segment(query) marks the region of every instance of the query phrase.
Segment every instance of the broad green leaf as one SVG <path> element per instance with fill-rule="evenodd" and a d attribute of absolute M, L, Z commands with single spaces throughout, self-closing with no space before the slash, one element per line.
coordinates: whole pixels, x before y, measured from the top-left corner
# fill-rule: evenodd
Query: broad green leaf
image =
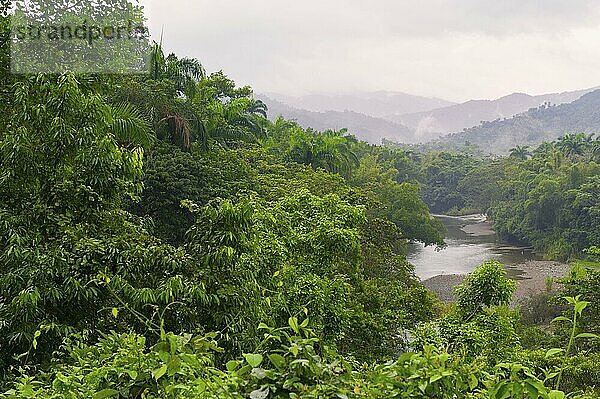
<path fill-rule="evenodd" d="M 548 399 L 564 399 L 565 397 L 565 393 L 555 390 L 551 390 L 548 395 Z"/>
<path fill-rule="evenodd" d="M 539 390 L 533 385 L 527 381 L 526 381 L 524 385 L 529 398 L 534 399 L 540 398 L 539 397 Z"/>
<path fill-rule="evenodd" d="M 510 397 L 510 385 L 505 382 L 501 382 L 499 387 L 498 387 L 495 395 L 495 399 L 505 399 Z"/>
<path fill-rule="evenodd" d="M 546 352 L 545 357 L 547 359 L 551 357 L 560 353 L 564 352 L 564 350 L 559 348 L 552 348 L 554 349 L 550 349 Z"/>
<path fill-rule="evenodd" d="M 290 317 L 288 321 L 289 325 L 292 329 L 292 330 L 298 334 L 300 333 L 298 322 L 298 319 L 295 317 Z"/>
<path fill-rule="evenodd" d="M 269 354 L 268 357 L 271 362 L 275 367 L 279 369 L 283 369 L 285 366 L 286 362 L 284 357 L 278 354 Z"/>
<path fill-rule="evenodd" d="M 262 362 L 263 360 L 263 356 L 259 354 L 244 354 L 243 356 L 251 367 L 254 368 L 258 367 Z"/>
<path fill-rule="evenodd" d="M 175 375 L 181 368 L 181 359 L 176 355 L 172 355 L 167 365 L 168 375 L 171 376 Z"/>
<path fill-rule="evenodd" d="M 589 305 L 589 302 L 582 301 L 575 303 L 575 312 L 578 312 L 576 313 L 581 314 L 585 308 Z"/>
<path fill-rule="evenodd" d="M 152 375 L 155 380 L 157 380 L 161 378 L 167 371 L 167 365 L 165 364 L 159 368 L 152 371 Z"/>
<path fill-rule="evenodd" d="M 231 360 L 226 363 L 226 367 L 229 372 L 231 372 L 233 371 L 238 367 L 239 363 L 239 362 L 235 360 Z"/>

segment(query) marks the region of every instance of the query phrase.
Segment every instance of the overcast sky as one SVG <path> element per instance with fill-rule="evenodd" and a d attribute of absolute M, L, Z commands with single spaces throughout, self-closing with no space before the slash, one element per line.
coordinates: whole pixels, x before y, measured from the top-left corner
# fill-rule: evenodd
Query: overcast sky
<path fill-rule="evenodd" d="M 153 0 L 151 12 L 151 26 L 155 37 L 163 30 L 163 41 L 167 50 L 199 59 L 209 71 L 222 70 L 241 84 L 248 84 L 261 92 L 270 91 L 288 94 L 388 90 L 460 101 L 483 98 L 495 98 L 517 91 L 533 94 L 580 89 L 600 85 L 600 1 L 596 0 L 260 0 Z"/>

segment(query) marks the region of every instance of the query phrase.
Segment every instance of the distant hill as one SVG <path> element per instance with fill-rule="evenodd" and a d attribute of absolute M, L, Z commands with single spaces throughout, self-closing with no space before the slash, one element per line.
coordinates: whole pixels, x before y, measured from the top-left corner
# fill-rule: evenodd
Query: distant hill
<path fill-rule="evenodd" d="M 341 112 L 351 111 L 379 118 L 388 115 L 409 114 L 428 111 L 456 104 L 442 99 L 425 97 L 396 92 L 376 91 L 378 92 L 358 92 L 346 94 L 317 94 L 301 96 L 290 96 L 274 93 L 264 93 L 265 96 L 294 108 L 316 112 L 337 111 Z M 392 121 L 398 123 L 402 122 Z"/>
<path fill-rule="evenodd" d="M 494 100 L 475 100 L 430 111 L 401 115 L 388 115 L 384 118 L 394 122 L 404 124 L 416 132 L 417 138 L 422 141 L 434 139 L 448 133 L 458 132 L 464 129 L 479 125 L 482 121 L 493 121 L 499 119 L 508 118 L 532 108 L 536 108 L 543 104 L 548 103 L 555 105 L 572 102 L 595 89 L 533 96 L 522 93 L 516 93 Z"/>
<path fill-rule="evenodd" d="M 301 109 L 294 108 L 288 105 L 264 95 L 256 95 L 256 98 L 261 100 L 267 104 L 269 119 L 273 120 L 278 116 L 297 121 L 302 127 L 307 128 L 309 127 L 320 131 L 330 129 L 336 129 L 347 128 L 349 133 L 363 140 L 373 144 L 381 144 L 382 139 L 387 138 L 395 141 L 404 142 L 414 142 L 414 132 L 403 125 L 382 119 L 351 111 L 337 111 L 317 112 Z"/>
<path fill-rule="evenodd" d="M 552 141 L 567 133 L 582 132 L 590 134 L 600 132 L 600 90 L 596 90 L 583 96 L 571 103 L 553 106 L 544 106 L 532 109 L 509 119 L 486 122 L 476 127 L 466 129 L 462 132 L 445 136 L 433 143 L 434 146 L 449 147 L 461 147 L 468 143 L 478 146 L 485 152 L 498 153 L 505 153 L 518 145 L 529 145 L 534 146 L 546 141 Z"/>

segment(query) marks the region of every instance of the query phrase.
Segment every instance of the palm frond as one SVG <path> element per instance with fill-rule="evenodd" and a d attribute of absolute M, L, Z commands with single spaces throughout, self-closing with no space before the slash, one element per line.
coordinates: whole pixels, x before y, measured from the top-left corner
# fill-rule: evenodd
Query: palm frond
<path fill-rule="evenodd" d="M 109 127 L 119 143 L 127 147 L 133 146 L 140 147 L 148 147 L 154 142 L 155 138 L 151 130 L 149 122 L 144 118 L 136 107 L 129 103 L 121 103 L 113 106 L 110 109 Z"/>

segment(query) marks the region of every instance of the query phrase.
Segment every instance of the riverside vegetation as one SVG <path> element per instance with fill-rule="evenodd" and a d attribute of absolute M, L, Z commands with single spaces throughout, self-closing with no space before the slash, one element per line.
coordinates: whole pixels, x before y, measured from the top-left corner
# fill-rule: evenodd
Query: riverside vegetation
<path fill-rule="evenodd" d="M 360 398 L 597 398 L 600 393 L 600 283 L 599 216 L 598 142 L 586 136 L 568 136 L 583 146 L 573 150 L 566 139 L 542 146 L 531 159 L 521 150 L 508 157 L 482 159 L 466 154 L 435 153 L 421 154 L 369 145 L 339 131 L 316 132 L 280 118 L 272 122 L 266 118 L 267 106 L 254 99 L 250 87 L 239 87 L 222 72 L 207 74 L 198 61 L 164 54 L 159 44 L 154 46 L 151 75 L 140 76 L 9 75 L 7 47 L 8 18 L 2 18 L 1 82 L 2 92 L 0 143 L 0 398 Z M 558 292 L 534 299 L 520 311 L 508 307 L 515 286 L 499 263 L 487 261 L 457 288 L 458 303 L 444 307 L 423 287 L 406 259 L 405 244 L 410 240 L 443 247 L 444 227 L 429 213 L 473 207 L 492 214 L 500 234 L 536 245 L 552 256 L 580 258 Z"/>

